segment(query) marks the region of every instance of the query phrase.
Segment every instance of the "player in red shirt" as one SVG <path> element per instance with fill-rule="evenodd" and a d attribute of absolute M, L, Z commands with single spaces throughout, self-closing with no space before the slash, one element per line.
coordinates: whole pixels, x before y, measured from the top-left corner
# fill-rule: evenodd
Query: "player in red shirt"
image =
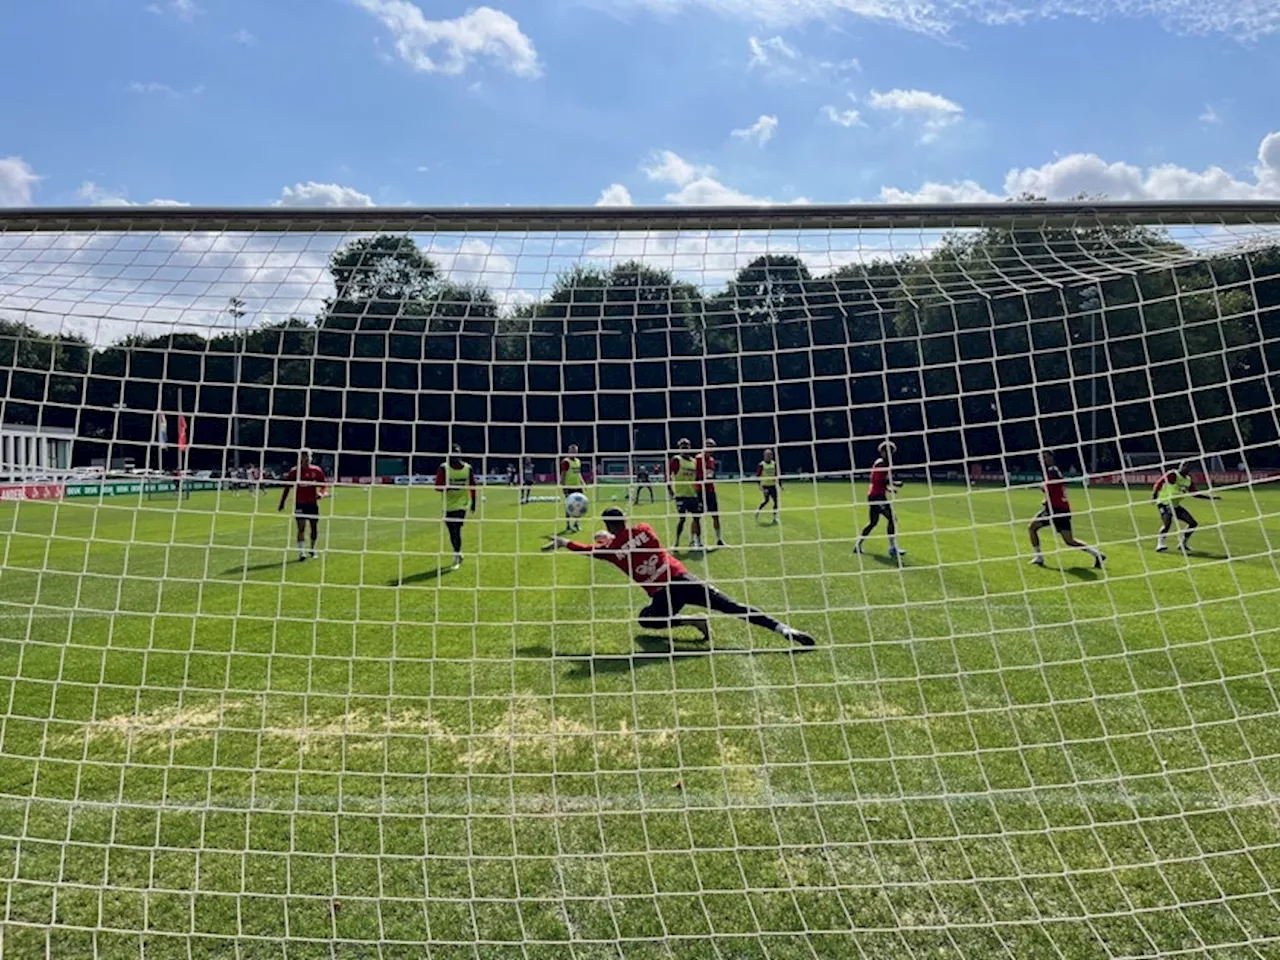
<path fill-rule="evenodd" d="M 316 545 L 318 536 L 319 499 L 327 495 L 325 485 L 327 478 L 322 468 L 312 464 L 309 452 L 305 450 L 299 452 L 298 466 L 291 469 L 285 477 L 278 511 L 283 511 L 292 489 L 294 493 L 298 557 L 301 562 L 307 559 L 304 549 L 304 537 L 306 525 L 310 522 L 310 557 L 317 557 Z"/>
<path fill-rule="evenodd" d="M 708 618 L 679 616 L 684 606 L 698 606 L 745 620 L 752 624 L 772 631 L 801 646 L 813 646 L 816 642 L 812 636 L 788 626 L 752 607 L 737 602 L 712 585 L 696 579 L 677 559 L 666 552 L 652 527 L 642 522 L 629 526 L 622 511 L 616 507 L 607 509 L 602 514 L 608 533 L 597 534 L 594 546 L 554 537 L 545 549 L 565 548 L 575 552 L 586 553 L 613 565 L 626 574 L 649 594 L 650 602 L 639 614 L 641 628 L 652 630 L 671 630 L 681 627 L 691 627 L 701 632 L 705 640 L 711 638 Z"/>
<path fill-rule="evenodd" d="M 896 537 L 896 519 L 888 496 L 901 486 L 893 481 L 891 471 L 891 460 L 897 445 L 887 439 L 879 445 L 878 450 L 881 455 L 874 462 L 871 470 L 868 493 L 870 512 L 869 521 L 862 530 L 853 548 L 855 554 L 863 554 L 863 544 L 878 524 L 882 515 L 887 522 L 887 531 L 890 557 L 902 557 L 907 553 L 898 548 Z"/>
<path fill-rule="evenodd" d="M 1101 569 L 1106 558 L 1100 551 L 1076 539 L 1072 530 L 1071 509 L 1066 490 L 1066 481 L 1060 469 L 1056 466 L 1053 454 L 1045 450 L 1040 454 L 1045 479 L 1044 486 L 1046 498 L 1040 511 L 1029 525 L 1029 534 L 1034 553 L 1032 564 L 1043 567 L 1045 563 L 1039 539 L 1039 530 L 1052 525 L 1067 546 L 1082 550 L 1094 558 L 1094 569 Z"/>
<path fill-rule="evenodd" d="M 717 463 L 714 455 L 717 445 L 715 439 L 707 438 L 704 447 L 704 451 L 700 458 L 701 462 L 700 469 L 702 476 L 701 493 L 705 511 L 710 517 L 716 539 L 716 546 L 726 546 L 722 533 L 721 519 L 719 514 L 718 499 L 715 482 Z"/>

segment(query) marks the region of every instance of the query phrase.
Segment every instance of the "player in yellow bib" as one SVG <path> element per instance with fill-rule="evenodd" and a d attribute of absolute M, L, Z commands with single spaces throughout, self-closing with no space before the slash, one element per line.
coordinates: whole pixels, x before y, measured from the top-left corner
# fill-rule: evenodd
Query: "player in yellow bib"
<path fill-rule="evenodd" d="M 1197 492 L 1189 473 L 1189 461 L 1183 461 L 1172 470 L 1165 472 L 1153 486 L 1152 497 L 1156 502 L 1162 523 L 1158 536 L 1156 552 L 1164 552 L 1168 549 L 1166 539 L 1175 518 L 1185 525 L 1178 548 L 1186 552 L 1191 537 L 1198 527 L 1198 521 L 1181 503 L 1187 497 L 1209 500 L 1217 498 Z"/>
<path fill-rule="evenodd" d="M 565 457 L 561 459 L 560 470 L 560 477 L 563 497 L 567 498 L 571 493 L 584 493 L 583 463 L 579 455 L 579 448 L 577 444 L 570 444 Z M 567 513 L 566 532 L 580 530 L 580 522 L 574 518 L 568 517 Z"/>
<path fill-rule="evenodd" d="M 474 470 L 471 465 L 462 459 L 460 445 L 453 444 L 451 457 L 439 467 L 435 479 L 435 487 L 443 494 L 446 526 L 454 554 L 454 567 L 460 566 L 463 561 L 462 546 L 462 531 L 468 509 L 474 514 L 476 507 L 476 487 Z"/>
<path fill-rule="evenodd" d="M 758 465 L 756 473 L 762 495 L 762 501 L 755 513 L 755 518 L 758 523 L 761 511 L 772 502 L 773 509 L 773 522 L 777 524 L 779 513 L 779 493 L 781 482 L 778 472 L 778 465 L 773 452 L 771 448 L 764 451 L 764 458 Z"/>
<path fill-rule="evenodd" d="M 693 454 L 690 441 L 684 437 L 678 441 L 678 449 L 668 466 L 668 493 L 676 503 L 679 519 L 672 547 L 678 547 L 687 519 L 691 518 L 689 545 L 691 549 L 701 549 L 701 516 L 703 509 L 701 490 L 703 475 L 701 459 Z"/>

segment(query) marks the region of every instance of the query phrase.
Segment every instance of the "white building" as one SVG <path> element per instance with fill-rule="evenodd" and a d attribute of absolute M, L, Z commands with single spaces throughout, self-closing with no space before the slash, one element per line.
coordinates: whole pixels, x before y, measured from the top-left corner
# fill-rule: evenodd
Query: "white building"
<path fill-rule="evenodd" d="M 76 435 L 75 430 L 62 428 L 0 424 L 0 476 L 12 479 L 39 477 L 68 472 L 70 468 L 72 443 Z"/>

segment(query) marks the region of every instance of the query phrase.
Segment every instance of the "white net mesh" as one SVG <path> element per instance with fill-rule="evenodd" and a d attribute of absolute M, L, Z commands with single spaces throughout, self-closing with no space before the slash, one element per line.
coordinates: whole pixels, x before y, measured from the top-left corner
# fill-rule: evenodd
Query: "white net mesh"
<path fill-rule="evenodd" d="M 291 212 L 95 211 L 0 214 L 0 541 L 0 873 L 4 957 L 583 957 L 1268 956 L 1280 948 L 1280 566 L 1280 422 L 1280 206 L 1165 208 L 1010 205 L 972 210 Z M 608 506 L 650 526 L 690 574 L 724 591 L 706 642 L 694 625 L 661 623 L 671 586 L 650 597 L 609 561 L 541 547 L 566 527 L 563 490 L 581 486 L 593 504 L 574 539 L 588 544 Z M 1027 527 L 1044 500 L 1041 450 L 1065 472 L 1072 538 L 1107 555 L 1101 570 L 1047 519 L 1037 569 Z M 874 463 L 886 437 L 897 494 L 869 500 Z M 1182 460 L 1195 488 L 1152 497 L 1152 485 Z M 437 472 L 455 443 L 476 480 L 475 511 L 465 479 Z M 304 447 L 325 476 L 282 481 Z M 775 619 L 818 640 L 811 650 L 771 628 Z M 444 512 L 461 511 L 457 550 Z M 729 600 L 763 610 L 752 626 Z M 883 516 L 853 553 L 873 508 Z"/>

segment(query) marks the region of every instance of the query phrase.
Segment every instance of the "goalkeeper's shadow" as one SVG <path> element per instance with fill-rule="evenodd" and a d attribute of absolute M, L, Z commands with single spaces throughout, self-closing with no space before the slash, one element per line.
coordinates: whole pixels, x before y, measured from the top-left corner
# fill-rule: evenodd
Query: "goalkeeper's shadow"
<path fill-rule="evenodd" d="M 681 660 L 703 659 L 714 656 L 735 655 L 794 655 L 798 649 L 793 647 L 716 648 L 701 640 L 673 639 L 665 636 L 652 634 L 640 634 L 633 638 L 638 650 L 628 653 L 605 654 L 601 653 L 570 654 L 558 653 L 542 646 L 521 648 L 519 654 L 532 658 L 543 658 L 571 663 L 573 667 L 564 675 L 568 679 L 588 679 L 597 675 L 613 675 L 631 672 L 649 666 L 668 664 Z"/>

